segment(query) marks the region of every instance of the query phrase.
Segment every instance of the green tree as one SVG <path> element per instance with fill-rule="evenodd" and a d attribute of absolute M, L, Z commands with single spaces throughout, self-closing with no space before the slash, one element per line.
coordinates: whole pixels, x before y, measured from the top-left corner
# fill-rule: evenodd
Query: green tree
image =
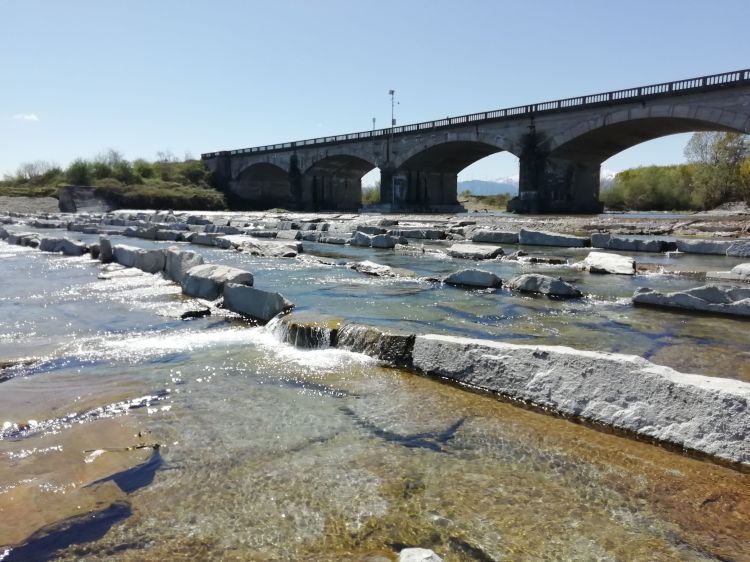
<path fill-rule="evenodd" d="M 84 186 L 89 186 L 92 182 L 92 174 L 91 165 L 83 159 L 77 159 L 70 164 L 66 170 L 65 175 L 67 182 L 73 185 Z"/>

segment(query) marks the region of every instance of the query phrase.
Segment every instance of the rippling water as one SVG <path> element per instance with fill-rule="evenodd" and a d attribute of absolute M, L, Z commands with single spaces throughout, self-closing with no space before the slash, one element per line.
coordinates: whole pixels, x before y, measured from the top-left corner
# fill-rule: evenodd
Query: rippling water
<path fill-rule="evenodd" d="M 185 299 L 176 286 L 151 275 L 118 275 L 99 280 L 100 266 L 86 258 L 65 258 L 0 243 L 0 381 L 0 545 L 26 545 L 10 550 L 6 560 L 325 560 L 389 560 L 404 546 L 429 546 L 449 560 L 744 560 L 750 538 L 750 480 L 747 474 L 509 404 L 398 370 L 381 368 L 367 357 L 338 350 L 299 350 L 280 343 L 271 330 L 249 324 L 229 314 L 188 321 L 178 320 Z M 280 290 L 305 312 L 409 329 L 635 353 L 682 370 L 750 380 L 747 322 L 631 308 L 628 298 L 636 286 L 682 288 L 700 284 L 690 278 L 593 276 L 559 267 L 508 263 L 482 263 L 505 278 L 523 271 L 545 271 L 576 282 L 589 295 L 581 301 L 556 301 L 496 291 L 464 291 L 423 280 L 469 265 L 457 260 L 400 256 L 387 251 L 305 244 L 306 251 L 337 261 L 366 259 L 414 271 L 414 279 L 384 279 L 304 260 L 272 260 L 198 246 L 208 262 L 236 265 L 254 272 L 257 287 Z M 734 262 L 724 258 L 699 259 L 701 266 L 727 270 Z M 650 256 L 650 260 L 696 260 L 688 256 Z M 544 249 L 545 253 L 580 256 L 575 250 Z M 125 243 L 153 246 L 159 243 L 128 239 Z"/>

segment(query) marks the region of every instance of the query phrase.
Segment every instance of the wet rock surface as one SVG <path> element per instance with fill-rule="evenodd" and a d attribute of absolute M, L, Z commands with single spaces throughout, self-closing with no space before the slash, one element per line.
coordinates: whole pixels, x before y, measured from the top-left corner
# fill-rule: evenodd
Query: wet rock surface
<path fill-rule="evenodd" d="M 662 293 L 649 288 L 642 288 L 637 290 L 632 299 L 634 304 L 671 308 L 736 316 L 750 317 L 750 287 L 730 287 L 715 285 L 706 285 L 684 291 Z"/>
<path fill-rule="evenodd" d="M 547 295 L 568 298 L 580 297 L 583 294 L 577 288 L 559 278 L 538 274 L 524 274 L 513 278 L 506 283 L 506 287 L 522 292 L 533 293 L 539 293 Z"/>
<path fill-rule="evenodd" d="M 502 286 L 502 279 L 493 273 L 484 270 L 476 269 L 463 269 L 447 276 L 444 280 L 446 284 L 457 286 L 480 288 L 498 288 Z"/>
<path fill-rule="evenodd" d="M 581 262 L 576 263 L 573 267 L 592 273 L 601 274 L 608 274 L 631 275 L 635 275 L 635 262 L 633 258 L 616 254 L 597 252 L 590 252 L 586 258 Z"/>

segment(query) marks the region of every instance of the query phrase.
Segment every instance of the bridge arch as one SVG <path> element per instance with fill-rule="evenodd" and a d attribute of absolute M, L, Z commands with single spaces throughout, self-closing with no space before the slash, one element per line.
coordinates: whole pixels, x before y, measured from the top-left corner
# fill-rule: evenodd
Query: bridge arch
<path fill-rule="evenodd" d="M 377 167 L 377 164 L 359 156 L 348 154 L 336 154 L 325 156 L 314 161 L 303 171 L 302 203 L 304 207 L 316 210 L 322 210 L 357 211 L 362 205 L 362 188 L 361 181 L 363 176 Z"/>
<path fill-rule="evenodd" d="M 673 134 L 701 131 L 726 131 L 744 133 L 750 133 L 750 120 L 747 115 L 707 106 L 667 105 L 655 105 L 610 112 L 579 123 L 552 136 L 547 143 L 550 157 L 602 162 L 614 155 L 643 142 Z"/>
<path fill-rule="evenodd" d="M 241 205 L 253 209 L 267 209 L 276 207 L 289 208 L 293 202 L 289 173 L 280 166 L 267 162 L 257 162 L 242 169 L 230 183 L 230 191 L 239 198 Z"/>

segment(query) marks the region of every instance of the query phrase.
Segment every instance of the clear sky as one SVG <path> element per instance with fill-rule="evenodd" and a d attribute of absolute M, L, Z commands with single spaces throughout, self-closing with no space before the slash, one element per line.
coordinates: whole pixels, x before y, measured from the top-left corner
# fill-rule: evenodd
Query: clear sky
<path fill-rule="evenodd" d="M 375 116 L 379 127 L 387 126 L 390 116 L 389 89 L 396 89 L 398 124 L 425 120 L 750 67 L 750 0 L 515 1 L 485 0 L 244 0 L 66 0 L 0 0 L 0 174 L 13 172 L 20 163 L 43 159 L 65 165 L 78 156 L 89 157 L 113 147 L 129 158 L 154 158 L 157 151 L 170 150 L 178 156 L 370 129 Z M 610 159 L 603 167 L 616 170 L 639 165 L 681 162 L 685 135 L 645 143 Z M 515 159 L 506 154 L 487 158 L 464 171 L 462 179 L 491 179 L 518 174 Z"/>

